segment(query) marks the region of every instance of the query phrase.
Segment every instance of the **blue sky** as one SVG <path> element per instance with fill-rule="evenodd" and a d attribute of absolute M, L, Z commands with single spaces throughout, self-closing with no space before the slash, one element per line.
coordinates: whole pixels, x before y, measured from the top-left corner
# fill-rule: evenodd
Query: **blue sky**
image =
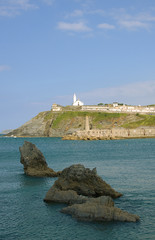
<path fill-rule="evenodd" d="M 74 92 L 86 104 L 110 103 L 116 101 L 128 104 L 140 105 L 155 104 L 155 0 L 57 0 L 0 0 L 0 130 L 16 128 L 32 118 L 41 111 L 50 110 L 53 103 L 57 103 L 65 106 L 72 104 L 72 99 Z"/>

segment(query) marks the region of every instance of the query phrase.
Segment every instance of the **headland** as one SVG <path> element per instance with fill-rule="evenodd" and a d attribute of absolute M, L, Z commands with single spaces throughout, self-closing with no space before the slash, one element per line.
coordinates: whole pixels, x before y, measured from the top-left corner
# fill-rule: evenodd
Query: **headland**
<path fill-rule="evenodd" d="M 28 137 L 64 137 L 64 139 L 103 139 L 138 138 L 155 137 L 155 105 L 145 106 L 134 106 L 116 103 L 110 104 L 86 105 L 78 99 L 74 96 L 73 104 L 68 106 L 61 106 L 57 104 L 53 104 L 51 110 L 40 113 L 29 121 L 24 124 L 20 127 L 10 132 L 5 136 Z"/>

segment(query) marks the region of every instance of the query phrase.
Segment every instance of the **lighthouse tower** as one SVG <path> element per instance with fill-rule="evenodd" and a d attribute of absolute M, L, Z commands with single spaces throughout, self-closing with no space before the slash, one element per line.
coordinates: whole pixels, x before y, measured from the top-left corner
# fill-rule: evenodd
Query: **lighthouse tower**
<path fill-rule="evenodd" d="M 76 101 L 76 94 L 74 92 L 73 101 L 73 106 Z"/>

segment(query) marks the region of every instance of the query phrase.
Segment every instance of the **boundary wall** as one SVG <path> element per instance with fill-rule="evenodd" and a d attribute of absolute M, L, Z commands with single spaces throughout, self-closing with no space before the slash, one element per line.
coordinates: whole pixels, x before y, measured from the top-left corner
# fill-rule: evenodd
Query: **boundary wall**
<path fill-rule="evenodd" d="M 126 138 L 140 138 L 155 137 L 155 128 L 151 127 L 153 128 L 149 127 L 151 128 L 146 128 L 128 129 L 121 128 L 103 129 L 101 130 L 97 129 L 91 130 L 85 131 L 87 130 L 82 131 L 78 131 L 72 134 L 73 137 L 82 138 L 94 138 L 109 139 Z"/>

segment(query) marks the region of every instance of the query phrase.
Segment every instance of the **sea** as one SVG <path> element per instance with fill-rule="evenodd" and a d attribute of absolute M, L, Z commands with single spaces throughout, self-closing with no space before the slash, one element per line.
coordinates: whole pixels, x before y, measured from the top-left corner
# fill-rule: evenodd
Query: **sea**
<path fill-rule="evenodd" d="M 126 240 L 130 239 L 132 240 L 155 239 L 155 149 L 155 139 L 141 139 L 90 141 L 79 141 L 63 140 L 60 138 L 12 138 L 0 136 L 0 240 L 114 240 Z M 82 164 L 92 170 L 95 166 L 98 174 L 117 191 L 123 193 L 123 196 L 115 200 L 115 206 L 140 216 L 140 221 L 135 223 L 121 222 L 82 222 L 60 212 L 65 205 L 56 203 L 48 204 L 43 201 L 46 193 L 53 184 L 56 178 L 43 178 L 31 177 L 24 175 L 23 166 L 20 162 L 20 158 L 19 147 L 22 146 L 25 140 L 34 143 L 43 153 L 49 166 L 57 172 L 73 164 Z"/>

